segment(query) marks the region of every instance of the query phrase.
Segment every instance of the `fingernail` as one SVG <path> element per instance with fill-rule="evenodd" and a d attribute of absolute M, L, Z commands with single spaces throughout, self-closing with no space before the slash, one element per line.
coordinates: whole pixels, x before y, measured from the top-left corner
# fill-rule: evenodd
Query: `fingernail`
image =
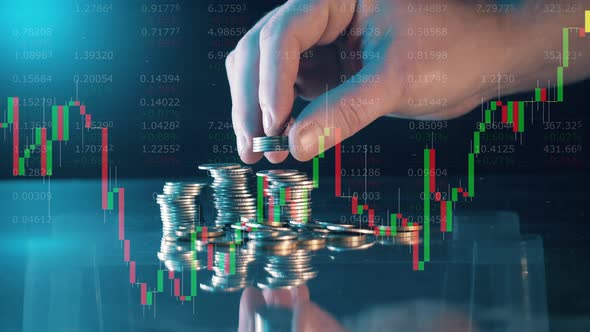
<path fill-rule="evenodd" d="M 263 112 L 263 125 L 266 132 L 270 131 L 271 128 L 273 124 L 272 116 L 271 116 L 270 112 Z"/>
<path fill-rule="evenodd" d="M 292 290 L 291 294 L 293 303 L 298 303 L 300 301 L 299 288 L 296 288 Z"/>
<path fill-rule="evenodd" d="M 315 156 L 318 152 L 316 147 L 316 151 L 313 151 L 315 144 L 319 139 L 319 136 L 322 134 L 320 129 L 315 123 L 308 126 L 308 127 L 301 131 L 295 147 L 294 146 L 295 151 L 299 151 L 296 156 L 301 156 L 302 154 L 307 156 L 311 151 Z"/>
<path fill-rule="evenodd" d="M 243 135 L 239 134 L 237 138 L 237 146 L 238 154 L 241 155 L 243 154 L 245 148 L 247 148 L 247 138 Z"/>

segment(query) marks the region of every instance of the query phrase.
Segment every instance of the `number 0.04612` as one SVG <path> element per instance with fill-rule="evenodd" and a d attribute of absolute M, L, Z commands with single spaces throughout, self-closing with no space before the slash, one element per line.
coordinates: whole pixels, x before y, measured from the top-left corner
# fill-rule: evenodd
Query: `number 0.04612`
<path fill-rule="evenodd" d="M 52 223 L 52 217 L 50 216 L 37 216 L 31 215 L 29 216 L 13 216 L 12 215 L 11 220 L 13 224 L 45 224 Z"/>

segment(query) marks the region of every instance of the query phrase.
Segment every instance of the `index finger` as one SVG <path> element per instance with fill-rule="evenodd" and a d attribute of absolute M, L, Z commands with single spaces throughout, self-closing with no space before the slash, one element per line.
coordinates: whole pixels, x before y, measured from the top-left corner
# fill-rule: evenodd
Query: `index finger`
<path fill-rule="evenodd" d="M 285 124 L 289 119 L 295 96 L 294 88 L 299 68 L 300 54 L 315 45 L 321 45 L 330 43 L 336 40 L 341 32 L 350 24 L 354 15 L 355 0 L 292 0 L 283 5 L 279 10 L 262 28 L 260 35 L 259 101 L 263 117 L 263 125 L 266 135 L 272 136 L 281 134 Z"/>

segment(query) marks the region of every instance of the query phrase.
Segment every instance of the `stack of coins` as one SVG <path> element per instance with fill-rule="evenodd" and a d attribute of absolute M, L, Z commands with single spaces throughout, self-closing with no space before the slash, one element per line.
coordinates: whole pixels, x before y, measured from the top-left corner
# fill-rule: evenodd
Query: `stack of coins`
<path fill-rule="evenodd" d="M 200 195 L 202 191 L 207 185 L 206 183 L 194 182 L 165 182 L 163 189 L 163 193 L 166 195 L 190 196 L 194 196 L 196 199 Z"/>
<path fill-rule="evenodd" d="M 292 221 L 301 222 L 306 222 L 311 219 L 312 206 L 311 193 L 314 187 L 313 181 L 309 180 L 306 174 L 296 170 L 280 169 L 275 170 L 265 170 L 257 172 L 257 176 L 263 177 L 268 184 L 264 191 L 265 200 L 264 205 L 265 209 L 263 214 L 265 222 L 274 226 L 278 226 Z"/>
<path fill-rule="evenodd" d="M 198 169 L 207 170 L 214 180 L 210 187 L 213 189 L 213 201 L 216 211 L 215 224 L 222 226 L 237 222 L 242 218 L 255 218 L 256 214 L 256 198 L 253 194 L 254 178 L 251 167 L 230 163 L 224 164 L 208 164 L 200 165 Z"/>
<path fill-rule="evenodd" d="M 267 136 L 263 137 L 253 137 L 253 152 L 269 152 L 284 151 L 288 151 L 289 147 L 288 136 Z"/>
<path fill-rule="evenodd" d="M 207 185 L 203 183 L 173 182 L 166 182 L 163 189 L 164 193 L 157 196 L 157 202 L 160 206 L 163 237 L 169 240 L 177 240 L 176 232 L 181 227 L 189 230 L 193 228 L 195 223 L 201 222 L 201 211 L 198 199 L 202 191 Z"/>
<path fill-rule="evenodd" d="M 351 224 L 311 220 L 311 193 L 314 186 L 305 173 L 290 169 L 260 171 L 255 174 L 263 179 L 263 201 L 260 217 L 257 208 L 257 198 L 254 194 L 254 177 L 252 168 L 233 163 L 199 165 L 200 169 L 207 170 L 214 179 L 212 186 L 212 200 L 216 210 L 215 224 L 223 227 L 203 227 L 199 200 L 206 184 L 202 183 L 167 182 L 164 186 L 163 193 L 157 197 L 162 219 L 162 239 L 158 257 L 170 271 L 202 270 L 214 261 L 212 278 L 200 284 L 201 289 L 213 292 L 229 292 L 238 291 L 253 283 L 262 288 L 291 288 L 303 284 L 316 277 L 318 273 L 311 263 L 312 252 L 326 248 L 337 252 L 366 249 L 376 244 L 387 245 L 411 245 L 420 242 L 421 224 L 399 225 L 392 236 L 380 229 L 362 227 Z M 265 275 L 254 280 L 249 271 L 257 260 L 264 262 Z M 235 233 L 227 230 L 235 229 Z"/>
<path fill-rule="evenodd" d="M 211 292 L 237 292 L 244 288 L 250 284 L 248 273 L 250 263 L 255 260 L 253 253 L 246 249 L 238 249 L 235 253 L 230 252 L 229 247 L 220 246 L 216 246 L 215 251 L 213 255 L 214 259 L 213 271 L 214 273 L 208 281 L 200 283 L 199 287 L 203 290 Z M 229 262 L 234 254 L 233 262 Z"/>

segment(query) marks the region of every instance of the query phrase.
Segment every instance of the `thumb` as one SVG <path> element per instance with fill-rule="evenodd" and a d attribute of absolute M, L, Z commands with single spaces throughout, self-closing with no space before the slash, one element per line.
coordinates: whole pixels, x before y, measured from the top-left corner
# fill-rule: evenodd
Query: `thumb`
<path fill-rule="evenodd" d="M 309 332 L 320 331 L 341 332 L 345 332 L 345 330 L 339 322 L 331 315 L 312 302 L 308 302 L 297 305 L 294 309 L 292 324 L 292 331 L 297 332 Z"/>
<path fill-rule="evenodd" d="M 251 332 L 255 330 L 255 323 L 254 316 L 257 309 L 265 305 L 265 301 L 263 295 L 260 290 L 250 287 L 246 287 L 243 292 L 240 300 L 239 309 L 239 321 L 238 332 Z"/>
<path fill-rule="evenodd" d="M 360 71 L 338 87 L 325 93 L 317 98 L 305 108 L 292 126 L 289 132 L 290 152 L 298 161 L 306 161 L 354 134 L 381 116 L 391 111 L 390 94 L 383 81 L 379 79 L 381 63 L 373 63 L 366 66 Z M 328 132 L 324 128 L 332 128 Z M 323 144 L 319 143 L 323 139 Z"/>

